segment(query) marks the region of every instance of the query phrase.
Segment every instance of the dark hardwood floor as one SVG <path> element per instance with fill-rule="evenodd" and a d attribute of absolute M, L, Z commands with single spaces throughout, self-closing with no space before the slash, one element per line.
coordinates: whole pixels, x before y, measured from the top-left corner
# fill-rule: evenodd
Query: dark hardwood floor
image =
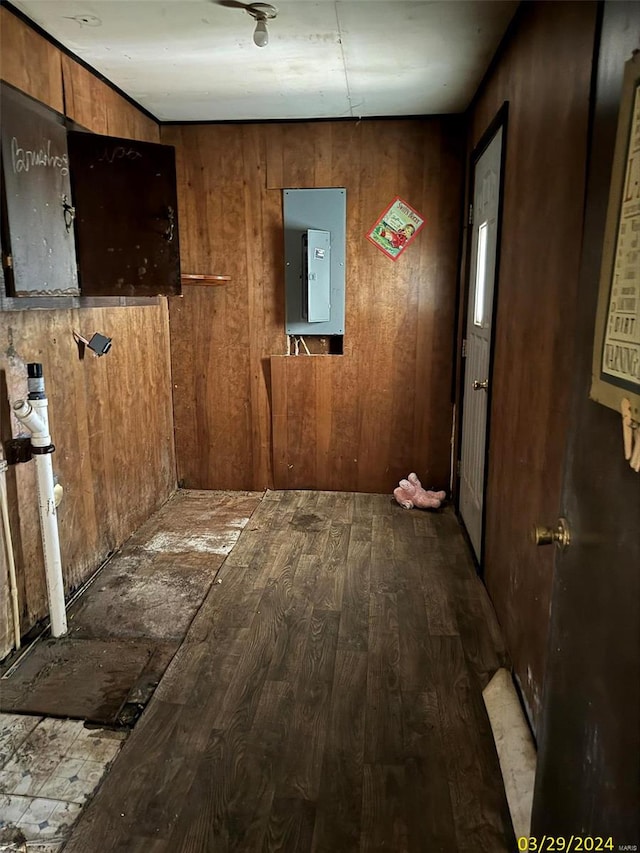
<path fill-rule="evenodd" d="M 181 647 L 107 778 L 75 827 L 64 853 L 206 853 L 210 851 L 275 851 L 345 853 L 356 851 L 501 853 L 515 848 L 498 762 L 480 691 L 504 660 L 503 645 L 491 606 L 475 571 L 453 512 L 403 511 L 388 496 L 294 491 L 267 492 L 220 570 Z"/>

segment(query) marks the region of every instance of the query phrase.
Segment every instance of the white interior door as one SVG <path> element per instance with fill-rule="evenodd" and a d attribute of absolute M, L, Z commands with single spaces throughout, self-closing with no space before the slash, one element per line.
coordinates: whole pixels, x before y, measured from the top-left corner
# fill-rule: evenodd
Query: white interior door
<path fill-rule="evenodd" d="M 473 197 L 473 215 L 468 312 L 466 331 L 466 353 L 463 406 L 460 476 L 460 512 L 479 561 L 482 549 L 483 505 L 485 477 L 485 458 L 487 423 L 487 405 L 490 375 L 490 352 L 497 245 L 502 139 L 501 126 L 476 164 Z"/>

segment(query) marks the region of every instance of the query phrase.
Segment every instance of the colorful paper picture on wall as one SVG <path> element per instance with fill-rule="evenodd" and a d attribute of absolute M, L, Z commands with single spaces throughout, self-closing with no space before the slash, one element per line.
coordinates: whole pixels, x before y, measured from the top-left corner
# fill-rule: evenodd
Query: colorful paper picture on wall
<path fill-rule="evenodd" d="M 420 214 L 398 196 L 378 219 L 373 227 L 366 236 L 371 242 L 391 259 L 395 261 L 415 238 L 424 225 L 424 220 Z"/>

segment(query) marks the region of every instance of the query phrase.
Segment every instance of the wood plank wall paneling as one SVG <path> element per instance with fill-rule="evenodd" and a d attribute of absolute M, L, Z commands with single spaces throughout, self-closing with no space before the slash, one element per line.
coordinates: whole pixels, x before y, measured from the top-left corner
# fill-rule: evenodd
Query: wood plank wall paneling
<path fill-rule="evenodd" d="M 60 51 L 29 27 L 4 7 L 0 7 L 0 75 L 2 79 L 24 92 L 42 102 L 47 104 L 60 113 L 64 113 L 64 105 L 61 70 L 61 55 Z"/>
<path fill-rule="evenodd" d="M 184 298 L 171 300 L 172 359 L 179 478 L 192 488 L 320 488 L 388 492 L 413 469 L 429 484 L 447 487 L 449 479 L 449 440 L 451 425 L 451 367 L 461 193 L 463 129 L 459 119 L 441 119 L 176 127 L 162 128 L 162 140 L 177 146 L 182 263 L 183 273 L 229 273 L 232 282 L 220 288 L 185 288 Z M 344 356 L 270 359 L 285 354 L 281 188 L 345 186 L 347 190 L 347 299 Z M 427 224 L 415 243 L 394 263 L 364 238 L 382 210 L 399 194 L 426 216 Z"/>
<path fill-rule="evenodd" d="M 115 307 L 7 312 L 0 316 L 0 429 L 3 442 L 21 429 L 10 414 L 10 402 L 26 394 L 26 362 L 41 361 L 45 370 L 53 438 L 57 448 L 52 461 L 66 492 L 58 514 L 66 591 L 78 587 L 114 548 L 118 547 L 175 489 L 175 461 L 170 373 L 168 308 L 164 299 L 143 307 Z M 93 131 L 157 142 L 159 128 L 107 85 L 61 53 L 3 7 L 2 14 L 2 78 L 59 111 L 63 109 L 63 77 L 69 117 Z M 8 482 L 23 632 L 48 613 L 39 530 L 34 467 L 32 463 L 10 468 Z M 100 360 L 89 354 L 81 362 L 71 333 L 75 329 L 88 336 L 97 330 L 113 338 L 112 351 Z M 0 658 L 9 649 L 0 646 Z"/>
<path fill-rule="evenodd" d="M 40 360 L 44 365 L 52 437 L 57 450 L 53 456 L 54 470 L 65 490 L 58 516 L 66 591 L 76 588 L 111 550 L 120 545 L 164 500 L 174 488 L 175 474 L 172 432 L 171 394 L 169 385 L 168 314 L 165 300 L 156 308 L 139 307 L 7 312 L 0 317 L 0 372 L 7 391 L 2 402 L 3 430 L 10 415 L 8 403 L 26 395 L 26 363 Z M 43 579 L 34 464 L 11 466 L 8 473 L 14 543 L 25 629 L 46 612 L 46 595 Z M 99 359 L 88 353 L 81 362 L 73 335 L 74 328 L 85 334 L 98 330 L 114 338 L 111 352 Z M 20 432 L 19 424 L 12 422 L 14 436 Z"/>
<path fill-rule="evenodd" d="M 518 27 L 471 113 L 471 147 L 477 142 L 504 101 L 509 101 L 503 222 L 493 370 L 485 554 L 485 576 L 534 725 L 539 714 L 544 672 L 554 555 L 552 549 L 535 549 L 529 537 L 533 523 L 554 524 L 559 515 L 563 455 L 568 424 L 569 384 L 573 361 L 575 304 L 579 269 L 585 178 L 590 81 L 597 4 L 558 2 L 522 4 Z"/>
<path fill-rule="evenodd" d="M 346 361 L 340 356 L 297 357 L 273 356 L 271 360 L 273 428 L 274 479 L 279 489 L 305 488 L 308 482 L 321 483 L 318 488 L 338 491 L 342 482 L 351 481 L 359 491 L 358 480 L 361 431 L 358 427 L 358 366 L 354 359 Z"/>
<path fill-rule="evenodd" d="M 129 102 L 85 68 L 66 55 L 61 54 L 62 75 L 67 116 L 78 124 L 96 133 L 158 143 L 160 134 L 159 125 L 138 110 Z"/>

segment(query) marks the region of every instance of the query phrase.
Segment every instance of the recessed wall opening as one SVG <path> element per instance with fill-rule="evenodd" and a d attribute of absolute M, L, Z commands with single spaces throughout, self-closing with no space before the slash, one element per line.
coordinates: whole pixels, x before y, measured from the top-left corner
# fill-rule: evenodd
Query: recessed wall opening
<path fill-rule="evenodd" d="M 295 355 L 344 355 L 344 335 L 290 335 L 290 354 Z"/>

